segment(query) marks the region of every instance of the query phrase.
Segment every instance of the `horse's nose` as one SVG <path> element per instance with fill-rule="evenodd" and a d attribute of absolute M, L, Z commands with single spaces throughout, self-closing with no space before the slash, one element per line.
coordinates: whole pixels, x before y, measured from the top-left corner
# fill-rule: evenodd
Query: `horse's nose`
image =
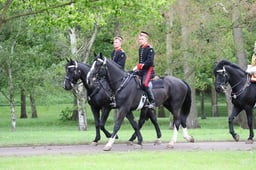
<path fill-rule="evenodd" d="M 223 91 L 223 89 L 220 85 L 216 85 L 215 88 L 216 92 L 218 92 L 219 93 Z"/>
<path fill-rule="evenodd" d="M 71 90 L 72 88 L 71 84 L 70 83 L 66 83 L 66 81 L 64 81 L 63 86 L 64 89 L 67 90 Z"/>

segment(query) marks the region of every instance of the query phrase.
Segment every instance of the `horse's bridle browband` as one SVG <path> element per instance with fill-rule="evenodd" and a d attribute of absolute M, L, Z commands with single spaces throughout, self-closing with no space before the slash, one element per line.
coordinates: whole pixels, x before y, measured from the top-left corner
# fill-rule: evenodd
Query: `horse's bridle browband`
<path fill-rule="evenodd" d="M 72 67 L 77 68 L 78 68 L 78 64 L 77 61 L 73 61 L 75 62 L 75 65 L 71 65 L 67 67 L 70 68 L 74 68 Z"/>

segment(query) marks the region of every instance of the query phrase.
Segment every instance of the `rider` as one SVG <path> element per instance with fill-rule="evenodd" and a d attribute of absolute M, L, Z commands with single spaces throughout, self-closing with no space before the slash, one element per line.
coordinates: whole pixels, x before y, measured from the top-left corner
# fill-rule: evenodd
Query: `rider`
<path fill-rule="evenodd" d="M 251 58 L 251 65 L 248 65 L 248 67 L 246 71 L 248 73 L 251 75 L 251 80 L 252 82 L 256 82 L 256 41 L 255 41 L 253 54 Z"/>
<path fill-rule="evenodd" d="M 156 108 L 155 107 L 155 100 L 154 95 L 152 91 L 152 84 L 150 80 L 154 77 L 155 74 L 153 69 L 154 65 L 154 50 L 148 43 L 149 34 L 147 32 L 143 31 L 142 30 L 139 34 L 139 45 L 140 43 L 139 52 L 139 62 L 137 65 L 137 70 L 139 71 L 139 75 L 143 78 L 141 79 L 143 88 L 147 94 L 150 103 L 148 107 L 152 109 Z"/>
<path fill-rule="evenodd" d="M 123 50 L 121 46 L 122 44 L 123 38 L 119 35 L 117 36 L 115 36 L 113 42 L 114 50 L 112 52 L 111 57 L 114 62 L 116 62 L 124 71 L 126 59 L 126 54 L 124 50 Z M 113 101 L 109 104 L 113 107 L 116 107 L 116 103 L 115 98 L 113 95 L 111 99 Z"/>
<path fill-rule="evenodd" d="M 124 71 L 126 59 L 126 55 L 125 51 L 121 48 L 123 38 L 120 36 L 115 36 L 114 39 L 113 43 L 114 49 L 112 52 L 111 56 L 113 61 L 114 61 L 121 66 L 121 67 Z"/>

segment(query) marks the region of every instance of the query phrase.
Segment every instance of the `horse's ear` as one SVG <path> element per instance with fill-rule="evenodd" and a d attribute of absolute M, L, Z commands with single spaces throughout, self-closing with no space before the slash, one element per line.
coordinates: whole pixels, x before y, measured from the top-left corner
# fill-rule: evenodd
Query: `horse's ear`
<path fill-rule="evenodd" d="M 100 54 L 100 58 L 103 58 L 103 55 L 101 51 Z"/>
<path fill-rule="evenodd" d="M 70 61 L 67 57 L 66 60 L 68 63 Z"/>
<path fill-rule="evenodd" d="M 94 51 L 94 56 L 96 59 L 97 55 Z"/>

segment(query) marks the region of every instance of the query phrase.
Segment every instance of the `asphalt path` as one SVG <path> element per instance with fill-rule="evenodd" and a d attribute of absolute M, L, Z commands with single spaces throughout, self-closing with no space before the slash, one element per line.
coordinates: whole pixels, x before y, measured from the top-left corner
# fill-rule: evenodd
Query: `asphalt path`
<path fill-rule="evenodd" d="M 33 146 L 26 146 L 4 147 L 0 147 L 0 156 L 24 156 L 43 155 L 47 155 L 70 154 L 93 154 L 111 152 L 121 152 L 144 151 L 169 151 L 167 152 L 176 151 L 256 151 L 256 143 L 250 144 L 245 144 L 245 142 L 223 141 L 221 142 L 206 142 L 184 143 L 180 142 L 175 144 L 174 148 L 167 148 L 167 143 L 163 143 L 159 145 L 155 145 L 152 143 L 144 143 L 142 148 L 138 149 L 133 145 L 122 144 L 116 143 L 113 146 L 111 151 L 103 151 L 104 144 L 100 144 L 96 146 L 88 145 L 87 144 L 81 145 L 55 145 Z"/>

